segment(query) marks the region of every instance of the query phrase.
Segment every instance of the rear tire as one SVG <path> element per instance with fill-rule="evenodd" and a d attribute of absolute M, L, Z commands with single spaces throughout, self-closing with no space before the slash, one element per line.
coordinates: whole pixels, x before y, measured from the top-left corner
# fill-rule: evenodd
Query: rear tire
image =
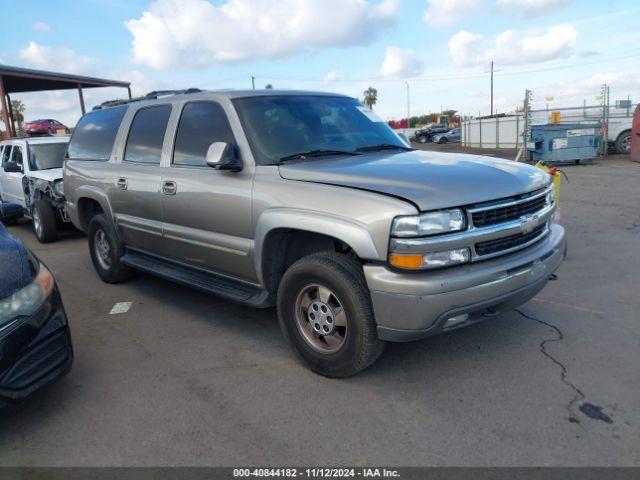
<path fill-rule="evenodd" d="M 97 273 L 104 282 L 109 283 L 116 283 L 121 282 L 129 278 L 133 275 L 134 271 L 120 261 L 124 253 L 124 249 L 118 239 L 114 229 L 103 214 L 97 214 L 90 221 L 88 231 L 88 240 L 91 258 Z"/>
<path fill-rule="evenodd" d="M 631 138 L 631 131 L 626 131 L 621 133 L 618 137 L 615 142 L 615 149 L 618 154 L 627 154 L 630 152 Z"/>
<path fill-rule="evenodd" d="M 40 243 L 47 243 L 55 241 L 58 237 L 56 216 L 54 211 L 50 204 L 41 199 L 37 199 L 34 203 L 32 214 L 32 223 L 35 235 Z"/>
<path fill-rule="evenodd" d="M 308 255 L 295 263 L 285 272 L 278 289 L 277 302 L 279 322 L 283 333 L 300 359 L 313 371 L 327 377 L 342 378 L 351 376 L 363 370 L 375 362 L 384 349 L 385 343 L 378 338 L 370 293 L 366 285 L 361 265 L 354 259 L 345 255 L 331 252 Z"/>

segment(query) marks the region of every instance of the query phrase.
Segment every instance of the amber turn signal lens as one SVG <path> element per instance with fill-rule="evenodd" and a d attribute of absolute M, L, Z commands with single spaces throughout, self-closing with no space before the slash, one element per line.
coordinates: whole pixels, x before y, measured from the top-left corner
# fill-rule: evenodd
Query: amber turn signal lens
<path fill-rule="evenodd" d="M 423 256 L 414 254 L 404 254 L 390 253 L 389 260 L 392 265 L 399 268 L 412 269 L 417 269 L 422 266 Z"/>

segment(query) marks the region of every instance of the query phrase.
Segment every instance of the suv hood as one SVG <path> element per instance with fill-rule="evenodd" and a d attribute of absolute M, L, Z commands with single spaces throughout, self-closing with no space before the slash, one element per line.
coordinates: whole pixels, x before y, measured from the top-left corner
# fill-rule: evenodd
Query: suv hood
<path fill-rule="evenodd" d="M 40 170 L 29 172 L 28 175 L 29 178 L 34 178 L 44 180 L 50 182 L 64 178 L 63 177 L 63 168 L 53 168 L 55 169 Z"/>
<path fill-rule="evenodd" d="M 547 186 L 550 182 L 548 174 L 533 166 L 485 156 L 451 153 L 429 152 L 417 150 L 398 153 L 381 152 L 354 157 L 315 159 L 304 162 L 279 165 L 281 178 L 287 179 L 350 187 L 391 195 L 411 201 L 422 211 L 468 205 L 525 193 Z"/>

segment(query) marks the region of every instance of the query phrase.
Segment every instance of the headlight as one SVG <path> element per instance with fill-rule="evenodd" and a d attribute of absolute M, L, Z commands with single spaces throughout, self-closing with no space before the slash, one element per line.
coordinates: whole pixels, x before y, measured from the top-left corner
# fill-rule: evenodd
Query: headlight
<path fill-rule="evenodd" d="M 61 197 L 64 197 L 64 184 L 63 180 L 58 180 L 54 182 L 53 187 L 55 194 Z"/>
<path fill-rule="evenodd" d="M 550 186 L 548 191 L 546 195 L 546 205 L 549 206 L 554 204 L 556 199 L 556 194 L 555 187 L 552 182 Z"/>
<path fill-rule="evenodd" d="M 412 237 L 432 235 L 463 230 L 466 225 L 466 219 L 463 211 L 459 209 L 453 209 L 441 211 L 430 212 L 415 216 L 411 216 L 397 217 L 393 222 L 391 233 L 392 236 L 401 237 Z"/>
<path fill-rule="evenodd" d="M 467 248 L 459 248 L 450 250 L 420 254 L 407 254 L 391 253 L 389 256 L 390 263 L 397 268 L 418 270 L 421 269 L 434 269 L 457 265 L 469 262 L 470 258 L 470 250 Z"/>
<path fill-rule="evenodd" d="M 19 317 L 33 315 L 42 305 L 52 292 L 54 287 L 54 280 L 52 274 L 40 263 L 38 272 L 32 283 L 15 292 L 10 296 L 0 300 L 0 329 L 6 324 Z"/>

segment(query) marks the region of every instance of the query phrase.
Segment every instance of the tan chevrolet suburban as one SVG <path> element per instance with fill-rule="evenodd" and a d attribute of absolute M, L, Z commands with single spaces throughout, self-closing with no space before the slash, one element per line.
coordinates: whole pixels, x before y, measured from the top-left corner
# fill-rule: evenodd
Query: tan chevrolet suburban
<path fill-rule="evenodd" d="M 336 378 L 352 375 L 374 363 L 387 341 L 407 341 L 462 327 L 524 302 L 541 290 L 562 261 L 566 249 L 564 229 L 554 221 L 555 197 L 550 175 L 532 166 L 487 157 L 413 150 L 372 112 L 355 99 L 335 94 L 286 91 L 190 91 L 154 92 L 142 98 L 103 104 L 81 118 L 71 139 L 64 171 L 67 211 L 73 223 L 88 234 L 90 254 L 98 274 L 105 282 L 121 282 L 137 269 L 257 308 L 276 305 L 282 331 L 300 358 L 316 373 Z"/>

